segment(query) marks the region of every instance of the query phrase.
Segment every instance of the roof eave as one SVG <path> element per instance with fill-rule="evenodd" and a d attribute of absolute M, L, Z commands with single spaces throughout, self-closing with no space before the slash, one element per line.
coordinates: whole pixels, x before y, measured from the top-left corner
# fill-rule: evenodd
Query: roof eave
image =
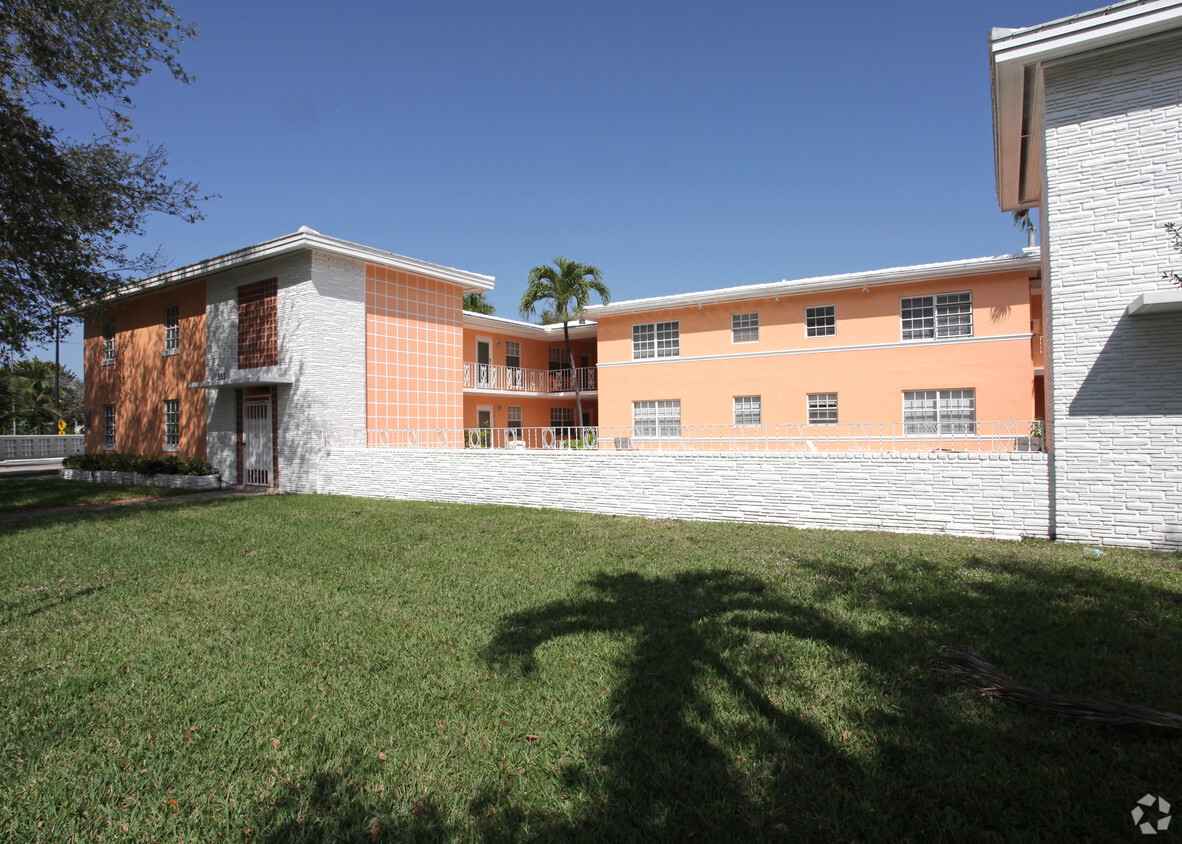
<path fill-rule="evenodd" d="M 599 319 L 608 316 L 665 310 L 686 307 L 715 305 L 734 302 L 835 291 L 868 286 L 872 287 L 1018 271 L 1037 271 L 1041 266 L 1038 248 L 1033 248 L 1018 254 L 895 268 L 794 280 L 626 301 L 604 305 L 594 305 L 587 308 L 588 315 Z"/>

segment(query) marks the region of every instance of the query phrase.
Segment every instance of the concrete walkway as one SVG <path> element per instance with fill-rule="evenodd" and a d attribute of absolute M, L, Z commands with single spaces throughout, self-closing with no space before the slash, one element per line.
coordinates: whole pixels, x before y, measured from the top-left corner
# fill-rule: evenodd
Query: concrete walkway
<path fill-rule="evenodd" d="M 150 497 L 41 509 L 0 512 L 0 521 L 22 518 L 47 516 L 86 511 L 96 511 L 138 504 L 174 505 L 202 499 L 278 494 L 268 488 L 253 487 L 249 488 L 232 488 L 173 495 Z"/>

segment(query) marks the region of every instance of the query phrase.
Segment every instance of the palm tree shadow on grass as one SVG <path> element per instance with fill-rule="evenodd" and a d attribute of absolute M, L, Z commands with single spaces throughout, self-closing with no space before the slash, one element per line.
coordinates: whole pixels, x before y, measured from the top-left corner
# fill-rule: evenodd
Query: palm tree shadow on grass
<path fill-rule="evenodd" d="M 624 666 L 625 675 L 607 703 L 615 728 L 598 749 L 592 776 L 573 767 L 566 770 L 567 786 L 592 796 L 600 812 L 579 821 L 553 820 L 532 823 L 530 829 L 538 838 L 679 838 L 693 834 L 704 840 L 747 840 L 776 830 L 777 811 L 753 801 L 736 747 L 744 744 L 775 749 L 785 772 L 807 759 L 809 780 L 823 779 L 841 791 L 855 791 L 863 775 L 856 764 L 813 725 L 778 707 L 732 665 L 725 653 L 752 631 L 785 631 L 803 637 L 834 638 L 833 623 L 811 610 L 776 598 L 759 580 L 722 571 L 688 573 L 671 578 L 648 578 L 638 574 L 600 575 L 586 583 L 598 595 L 582 600 L 561 601 L 505 618 L 485 654 L 487 661 L 531 675 L 536 671 L 534 655 L 541 645 L 571 635 L 598 633 L 631 635 L 633 646 Z M 717 687 L 744 713 L 738 728 L 733 718 L 723 726 L 705 691 Z M 803 827 L 797 815 L 792 836 L 821 836 L 827 830 Z M 775 802 L 792 801 L 792 787 L 779 788 Z"/>

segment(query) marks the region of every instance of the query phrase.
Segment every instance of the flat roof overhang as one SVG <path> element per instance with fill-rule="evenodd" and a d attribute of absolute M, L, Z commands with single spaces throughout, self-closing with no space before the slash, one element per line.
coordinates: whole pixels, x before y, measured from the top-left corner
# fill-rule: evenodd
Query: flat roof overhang
<path fill-rule="evenodd" d="M 1142 294 L 1130 303 L 1126 310 L 1127 315 L 1131 317 L 1139 317 L 1178 313 L 1182 313 L 1182 289 L 1153 291 Z"/>
<path fill-rule="evenodd" d="M 268 386 L 289 386 L 294 384 L 294 378 L 276 370 L 276 367 L 265 367 L 255 371 L 229 370 L 224 376 L 201 382 L 192 382 L 187 385 L 189 389 L 213 389 Z"/>
<path fill-rule="evenodd" d="M 1086 13 L 1022 29 L 994 28 L 989 36 L 996 188 L 999 205 L 1003 211 L 1023 210 L 1038 206 L 1042 200 L 1043 72 L 1046 65 L 1182 28 L 1182 0 L 1130 0 Z"/>

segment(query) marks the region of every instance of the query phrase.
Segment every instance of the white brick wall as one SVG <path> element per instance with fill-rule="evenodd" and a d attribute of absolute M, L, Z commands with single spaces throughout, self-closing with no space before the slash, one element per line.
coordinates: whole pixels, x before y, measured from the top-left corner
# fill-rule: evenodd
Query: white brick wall
<path fill-rule="evenodd" d="M 294 386 L 280 390 L 279 415 L 279 478 L 281 490 L 292 492 L 318 492 L 319 462 L 324 451 L 325 433 L 331 429 L 364 430 L 366 425 L 365 288 L 364 262 L 317 251 L 311 258 L 311 280 L 286 286 L 281 277 L 279 295 L 279 361 L 294 378 Z"/>
<path fill-rule="evenodd" d="M 926 455 L 849 454 L 753 455 L 719 454 L 604 454 L 562 451 L 464 450 L 453 451 L 336 448 L 323 460 L 320 492 L 355 496 L 547 507 L 620 515 L 775 523 L 800 527 L 942 533 L 1001 538 L 1046 537 L 1049 531 L 1048 462 L 1044 454 L 1002 454 L 980 455 L 937 453 Z"/>
<path fill-rule="evenodd" d="M 1126 306 L 1139 294 L 1169 286 L 1161 277 L 1165 269 L 1182 267 L 1182 257 L 1171 251 L 1161 225 L 1182 220 L 1182 35 L 1046 68 L 1044 252 L 1049 263 L 1044 286 L 1053 380 L 1048 381 L 1048 412 L 1053 424 L 1052 488 L 1055 536 L 1074 541 L 1180 549 L 1182 545 L 1182 323 L 1177 315 L 1131 319 L 1125 315 Z"/>

